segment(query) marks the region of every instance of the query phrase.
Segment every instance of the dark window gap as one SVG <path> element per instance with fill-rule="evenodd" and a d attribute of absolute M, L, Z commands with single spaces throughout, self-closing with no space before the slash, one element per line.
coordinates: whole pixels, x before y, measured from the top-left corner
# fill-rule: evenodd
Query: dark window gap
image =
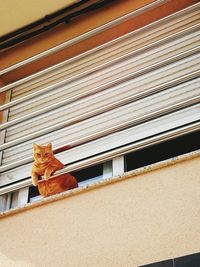
<path fill-rule="evenodd" d="M 139 266 L 140 267 L 199 267 L 200 265 L 200 253 L 196 253 L 194 254 L 193 254 L 181 257 L 176 258 L 163 261 L 150 264 Z"/>
<path fill-rule="evenodd" d="M 35 197 L 41 194 L 39 193 L 38 188 L 39 187 L 32 186 L 29 187 L 28 202 L 30 202 L 30 199 Z"/>
<path fill-rule="evenodd" d="M 200 131 L 192 133 L 177 138 L 154 145 L 134 152 L 126 155 L 125 158 L 125 171 L 128 171 L 142 167 L 161 161 L 171 158 L 200 149 Z"/>
<path fill-rule="evenodd" d="M 72 175 L 76 178 L 78 182 L 80 182 L 90 179 L 100 176 L 104 175 L 103 174 L 103 164 L 99 164 L 99 165 L 92 166 L 78 171 L 71 172 Z"/>

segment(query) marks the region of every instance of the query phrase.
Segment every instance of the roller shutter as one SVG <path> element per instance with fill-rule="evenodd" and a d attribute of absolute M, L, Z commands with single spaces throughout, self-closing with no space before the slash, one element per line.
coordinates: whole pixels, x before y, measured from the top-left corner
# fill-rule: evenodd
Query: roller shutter
<path fill-rule="evenodd" d="M 1 186 L 30 177 L 30 170 L 32 163 L 32 147 L 33 141 L 40 144 L 52 142 L 56 149 L 67 145 L 72 148 L 59 154 L 58 158 L 67 165 L 122 147 L 180 127 L 195 124 L 197 130 L 200 117 L 200 71 L 199 67 L 200 59 L 200 5 L 198 4 L 186 9 L 94 49 L 72 59 L 66 61 L 13 85 L 11 102 L 0 108 L 9 110 L 8 122 L 1 125 L 1 130 L 6 129 L 5 143 L 0 146 L 3 153 L 0 180 Z"/>

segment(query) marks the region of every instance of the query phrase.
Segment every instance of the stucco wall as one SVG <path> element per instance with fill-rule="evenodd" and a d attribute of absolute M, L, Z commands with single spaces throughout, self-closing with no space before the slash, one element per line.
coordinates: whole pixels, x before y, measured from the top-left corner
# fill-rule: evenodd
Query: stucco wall
<path fill-rule="evenodd" d="M 7 267 L 17 266 L 52 267 L 59 266 L 88 267 L 103 267 L 107 266 L 118 267 L 131 267 L 197 252 L 200 247 L 200 192 L 199 188 L 200 182 L 200 156 L 195 158 L 139 175 L 110 184 L 50 203 L 9 216 L 3 217 L 0 222 L 0 266 Z"/>

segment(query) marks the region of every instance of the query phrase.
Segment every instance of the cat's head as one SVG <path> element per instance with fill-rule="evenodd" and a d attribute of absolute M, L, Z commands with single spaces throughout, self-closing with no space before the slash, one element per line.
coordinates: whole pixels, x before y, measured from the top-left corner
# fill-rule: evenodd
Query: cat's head
<path fill-rule="evenodd" d="M 53 156 L 52 145 L 50 142 L 48 145 L 44 146 L 39 145 L 35 144 L 33 145 L 34 151 L 34 160 L 39 163 L 46 163 L 51 160 Z"/>

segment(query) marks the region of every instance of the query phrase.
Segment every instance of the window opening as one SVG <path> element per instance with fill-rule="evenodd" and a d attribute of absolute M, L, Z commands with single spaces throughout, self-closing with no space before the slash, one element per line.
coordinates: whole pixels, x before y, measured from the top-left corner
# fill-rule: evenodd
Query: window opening
<path fill-rule="evenodd" d="M 166 260 L 159 262 L 149 264 L 140 266 L 138 267 L 199 267 L 200 265 L 200 253 L 194 253 L 196 254 L 187 255 L 182 257 L 174 258 L 167 260 Z"/>
<path fill-rule="evenodd" d="M 164 160 L 171 158 L 200 149 L 200 131 L 192 133 L 191 133 L 159 144 L 151 146 L 147 148 L 136 151 L 125 156 L 125 170 L 128 171 L 135 169 L 155 163 Z"/>
<path fill-rule="evenodd" d="M 72 172 L 71 174 L 77 179 L 79 186 L 84 186 L 100 181 L 100 180 L 108 178 L 112 176 L 112 161 L 109 161 L 107 162 L 93 166 L 77 171 Z"/>
<path fill-rule="evenodd" d="M 30 203 L 35 202 L 41 199 L 42 197 L 39 192 L 38 189 L 38 187 L 32 186 L 30 187 L 29 187 L 28 202 Z"/>

